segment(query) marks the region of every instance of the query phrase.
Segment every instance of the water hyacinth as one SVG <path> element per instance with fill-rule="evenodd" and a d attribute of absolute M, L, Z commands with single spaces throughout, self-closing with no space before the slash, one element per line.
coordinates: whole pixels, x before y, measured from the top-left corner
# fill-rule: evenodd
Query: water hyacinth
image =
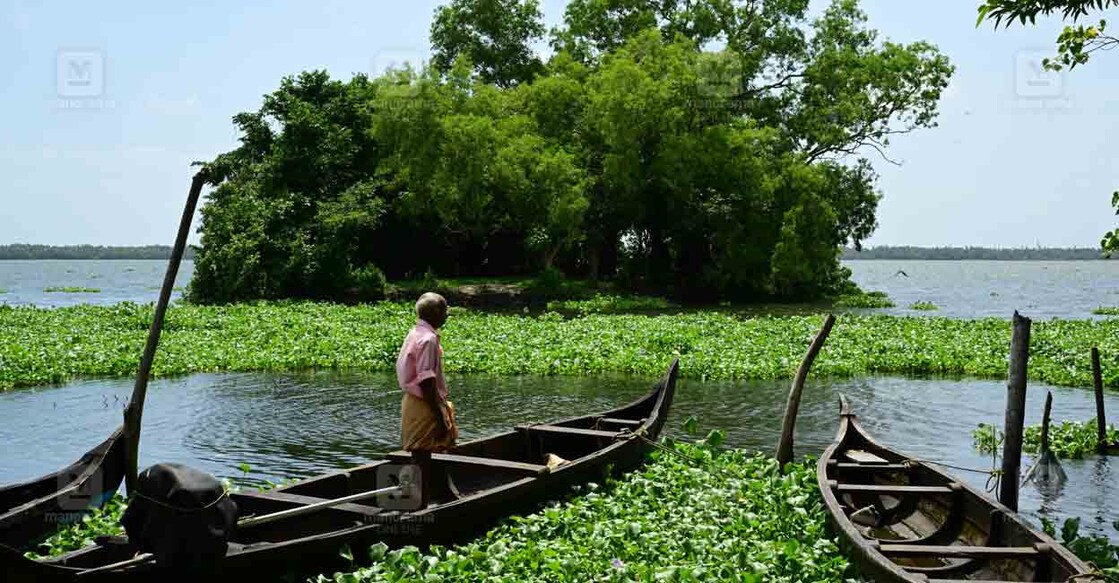
<path fill-rule="evenodd" d="M 414 548 L 392 550 L 379 546 L 371 550 L 372 565 L 349 573 L 318 577 L 317 582 L 433 580 L 513 582 L 526 581 L 843 581 L 849 574 L 849 564 L 827 532 L 812 465 L 794 465 L 783 476 L 773 459 L 737 451 L 716 452 L 708 442 L 697 445 L 674 445 L 679 453 L 705 460 L 703 468 L 662 452 L 646 468 L 602 489 L 591 485 L 567 503 L 552 505 L 533 515 L 514 518 L 475 542 L 449 549 L 435 548 L 425 554 Z"/>
<path fill-rule="evenodd" d="M 791 379 L 822 318 L 818 316 L 771 316 L 748 318 L 715 310 L 656 316 L 627 314 L 567 318 L 551 312 L 536 316 L 456 309 L 442 334 L 447 373 L 570 375 L 628 373 L 657 378 L 671 358 L 680 356 L 682 377 L 705 379 Z M 392 303 L 352 306 L 317 303 L 264 303 L 223 306 L 172 305 L 153 371 L 157 377 L 207 371 L 293 371 L 317 369 L 393 370 L 400 342 L 414 320 L 411 305 Z M 126 377 L 134 375 L 152 314 L 152 307 L 125 303 L 111 306 L 80 306 L 52 309 L 0 305 L 0 389 L 58 383 L 77 377 Z M 817 376 L 848 376 L 868 374 L 962 375 L 1003 379 L 1011 326 L 1002 319 L 972 320 L 843 315 L 813 369 Z M 1031 378 L 1057 385 L 1091 386 L 1088 347 L 1100 346 L 1106 387 L 1119 388 L 1119 319 L 1094 321 L 1043 321 L 1033 325 L 1030 367 Z"/>
<path fill-rule="evenodd" d="M 1064 421 L 1050 425 L 1049 447 L 1058 458 L 1077 459 L 1096 453 L 1098 434 L 1096 419 L 1083 422 Z M 1000 448 L 1004 438 L 1003 432 L 995 426 L 988 424 L 982 424 L 972 432 L 974 445 L 980 452 L 991 453 Z M 1023 452 L 1033 454 L 1039 453 L 1041 440 L 1041 424 L 1025 427 L 1023 438 Z M 1107 443 L 1119 443 L 1119 431 L 1112 424 L 1106 428 Z"/>

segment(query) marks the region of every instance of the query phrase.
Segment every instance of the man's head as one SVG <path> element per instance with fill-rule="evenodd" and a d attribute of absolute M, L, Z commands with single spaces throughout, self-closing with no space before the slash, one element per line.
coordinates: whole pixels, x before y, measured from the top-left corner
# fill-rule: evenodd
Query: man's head
<path fill-rule="evenodd" d="M 425 321 L 433 327 L 437 329 L 443 326 L 447 319 L 447 303 L 443 296 L 431 292 L 422 294 L 416 304 L 416 313 L 417 317 Z"/>

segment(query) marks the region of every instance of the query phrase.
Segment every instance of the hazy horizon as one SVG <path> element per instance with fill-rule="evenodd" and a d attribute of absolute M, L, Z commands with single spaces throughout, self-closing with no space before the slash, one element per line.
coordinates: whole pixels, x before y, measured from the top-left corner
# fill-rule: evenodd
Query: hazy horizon
<path fill-rule="evenodd" d="M 238 145 L 232 115 L 259 108 L 263 95 L 277 88 L 283 76 L 323 68 L 339 79 L 357 72 L 376 74 L 392 63 L 423 60 L 429 53 L 428 28 L 437 0 L 392 5 L 336 1 L 231 5 L 209 1 L 184 5 L 159 5 L 130 1 L 113 4 L 38 4 L 17 0 L 0 7 L 0 65 L 10 80 L 0 90 L 6 131 L 0 137 L 0 171 L 7 179 L 0 218 L 0 243 L 126 245 L 168 244 L 173 240 L 195 160 L 207 160 Z M 1109 198 L 1119 185 L 1119 173 L 1108 137 L 1119 129 L 1119 53 L 1102 52 L 1070 74 L 1047 74 L 1036 69 L 1039 58 L 1054 54 L 1060 20 L 1039 20 L 1037 27 L 975 27 L 977 0 L 921 4 L 881 0 L 861 2 L 880 38 L 905 43 L 926 39 L 947 54 L 958 69 L 941 105 L 940 127 L 894 138 L 888 153 L 901 167 L 870 154 L 884 197 L 878 212 L 879 227 L 866 246 L 1097 247 L 1102 234 L 1116 225 Z M 80 58 L 95 83 L 76 93 L 62 84 L 74 58 Z M 544 0 L 540 3 L 549 27 L 560 22 L 565 2 Z M 826 3 L 814 0 L 814 14 Z"/>

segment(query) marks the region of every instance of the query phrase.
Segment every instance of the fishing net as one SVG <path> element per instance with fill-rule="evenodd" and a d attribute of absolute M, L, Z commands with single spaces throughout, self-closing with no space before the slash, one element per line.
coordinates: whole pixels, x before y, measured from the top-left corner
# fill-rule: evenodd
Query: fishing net
<path fill-rule="evenodd" d="M 213 476 L 186 466 L 168 463 L 153 465 L 138 476 L 137 487 L 121 521 L 131 542 L 143 551 L 152 553 L 161 566 L 194 571 L 204 571 L 213 567 L 226 554 L 228 538 L 235 528 L 238 510 L 236 504 L 226 494 L 222 484 Z"/>

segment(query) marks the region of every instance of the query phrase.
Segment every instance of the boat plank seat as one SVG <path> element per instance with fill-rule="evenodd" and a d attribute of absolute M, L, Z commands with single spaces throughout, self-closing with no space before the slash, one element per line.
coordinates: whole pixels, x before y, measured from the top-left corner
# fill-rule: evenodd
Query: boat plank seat
<path fill-rule="evenodd" d="M 971 583 L 1029 583 L 1031 582 L 1019 581 L 993 580 L 965 580 Z M 961 579 L 926 579 L 926 583 L 959 583 Z"/>
<path fill-rule="evenodd" d="M 841 484 L 833 480 L 829 481 L 829 485 L 839 493 L 861 493 L 884 494 L 947 494 L 959 491 L 951 486 L 893 485 L 867 484 Z"/>
<path fill-rule="evenodd" d="M 1038 558 L 1046 554 L 1035 547 L 990 547 L 984 546 L 950 545 L 945 546 L 933 545 L 881 544 L 877 548 L 883 555 L 893 558 L 959 558 L 982 559 L 1027 559 Z"/>
<path fill-rule="evenodd" d="M 543 465 L 493 458 L 442 453 L 433 453 L 430 458 L 434 461 L 453 464 L 479 466 L 490 469 L 504 470 L 523 475 L 534 476 L 545 474 L 549 471 L 548 466 Z M 403 451 L 389 453 L 386 458 L 392 461 L 407 463 L 413 460 L 410 452 Z"/>
<path fill-rule="evenodd" d="M 614 418 L 604 417 L 596 419 L 600 423 L 636 427 L 642 425 L 647 419 L 641 419 L 637 420 Z"/>
<path fill-rule="evenodd" d="M 843 452 L 843 455 L 854 462 L 862 464 L 887 464 L 889 461 L 873 453 L 862 450 L 852 449 L 848 449 Z"/>
<path fill-rule="evenodd" d="M 304 506 L 325 501 L 330 499 L 302 495 L 273 490 L 262 492 L 243 491 L 236 493 L 238 497 L 256 498 L 275 501 L 286 502 Z M 354 503 L 344 503 L 331 508 L 335 509 L 370 516 L 376 515 L 384 512 L 382 508 Z"/>
<path fill-rule="evenodd" d="M 860 463 L 852 463 L 838 462 L 834 465 L 839 469 L 844 470 L 859 470 L 880 471 L 884 472 L 893 471 L 904 471 L 908 470 L 912 467 L 908 464 L 900 463 L 870 464 Z"/>
<path fill-rule="evenodd" d="M 543 424 L 541 425 L 519 425 L 515 428 L 519 431 L 533 433 L 545 433 L 558 435 L 575 436 L 575 435 L 582 436 L 599 438 L 614 439 L 623 434 L 620 432 L 586 429 Z"/>

